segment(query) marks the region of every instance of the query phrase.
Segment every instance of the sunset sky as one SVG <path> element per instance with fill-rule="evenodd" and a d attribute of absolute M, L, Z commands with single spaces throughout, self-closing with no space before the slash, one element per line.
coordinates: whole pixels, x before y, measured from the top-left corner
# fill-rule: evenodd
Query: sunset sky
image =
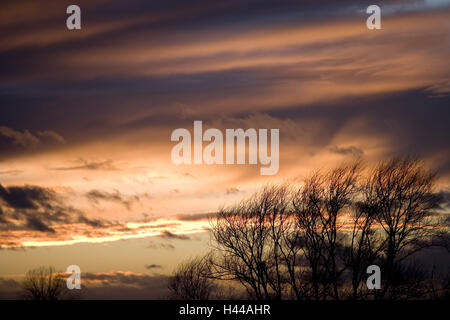
<path fill-rule="evenodd" d="M 347 1 L 317 0 L 298 1 L 239 0 L 213 1 L 207 0 L 131 1 L 80 0 L 82 29 L 69 31 L 66 27 L 66 9 L 73 1 L 37 1 L 5 0 L 0 5 L 0 299 L 10 297 L 20 279 L 27 270 L 44 265 L 52 265 L 63 272 L 69 265 L 80 265 L 83 281 L 98 286 L 88 297 L 119 297 L 156 298 L 164 292 L 166 277 L 182 259 L 207 252 L 209 243 L 208 220 L 218 209 L 248 196 L 259 187 L 270 182 L 301 182 L 313 169 L 327 168 L 347 160 L 362 158 L 368 165 L 391 156 L 408 154 L 418 156 L 439 173 L 438 190 L 450 200 L 450 62 L 450 0 Z M 260 165 L 173 165 L 170 155 L 175 143 L 169 140 L 172 131 L 178 128 L 193 130 L 193 120 L 202 120 L 204 128 L 280 128 L 280 169 L 275 176 L 260 176 Z M 368 30 L 366 8 L 377 3 L 382 9 L 382 30 Z"/>

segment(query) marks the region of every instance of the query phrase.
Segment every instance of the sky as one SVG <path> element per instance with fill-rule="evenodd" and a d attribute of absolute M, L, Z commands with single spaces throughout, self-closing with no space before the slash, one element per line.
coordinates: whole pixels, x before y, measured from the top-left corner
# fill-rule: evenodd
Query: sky
<path fill-rule="evenodd" d="M 66 9 L 72 1 L 39 1 L 5 0 L 0 5 L 0 298 L 9 298 L 26 270 L 51 264 L 61 271 L 74 264 L 80 266 L 86 282 L 99 285 L 87 295 L 91 298 L 114 298 L 119 297 L 156 298 L 164 294 L 166 277 L 181 260 L 207 252 L 209 246 L 208 221 L 218 209 L 240 200 L 267 183 L 300 182 L 313 170 L 360 158 L 369 164 L 397 155 L 418 156 L 439 173 L 438 192 L 450 197 L 450 138 L 448 126 L 450 118 L 450 0 L 377 1 L 382 10 L 381 30 L 368 30 L 366 9 L 374 1 L 290 0 L 243 0 L 215 1 L 201 0 L 131 1 L 83 0 L 76 3 L 81 9 L 81 30 L 67 30 Z M 202 120 L 204 128 L 255 128 L 280 129 L 279 172 L 272 176 L 260 176 L 260 165 L 175 165 L 171 160 L 171 133 L 179 127 L 193 131 L 194 120 Z"/>

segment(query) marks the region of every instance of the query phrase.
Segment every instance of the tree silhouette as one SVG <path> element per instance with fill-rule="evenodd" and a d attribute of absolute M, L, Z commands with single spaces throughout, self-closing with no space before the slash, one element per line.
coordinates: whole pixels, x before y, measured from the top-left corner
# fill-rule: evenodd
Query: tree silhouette
<path fill-rule="evenodd" d="M 383 258 L 383 270 L 385 277 L 385 282 L 380 297 L 384 296 L 393 285 L 395 270 L 400 268 L 399 264 L 409 256 L 425 247 L 433 244 L 434 237 L 439 235 L 438 224 L 431 218 L 438 205 L 438 198 L 434 193 L 434 188 L 436 177 L 435 173 L 427 170 L 419 160 L 408 158 L 404 159 L 397 158 L 381 162 L 371 173 L 362 186 L 362 191 L 364 198 L 364 208 L 368 209 L 366 214 L 372 214 L 382 232 L 381 236 L 384 240 L 382 248 Z"/>
<path fill-rule="evenodd" d="M 26 299 L 37 300 L 59 300 L 63 298 L 66 291 L 65 282 L 61 274 L 56 272 L 53 267 L 42 267 L 35 269 L 31 270 L 26 273 L 25 278 L 22 284 L 24 291 L 24 296 Z"/>
<path fill-rule="evenodd" d="M 211 266 L 207 257 L 198 257 L 189 260 L 178 266 L 173 275 L 169 278 L 169 282 L 168 286 L 170 291 L 170 297 L 179 300 L 205 300 L 210 299 L 215 288 L 215 286 L 211 278 Z"/>
<path fill-rule="evenodd" d="M 324 299 L 330 296 L 337 300 L 339 299 L 339 279 L 345 267 L 342 258 L 342 246 L 339 232 L 342 227 L 342 222 L 338 219 L 344 214 L 344 210 L 352 204 L 352 200 L 357 190 L 357 181 L 362 165 L 358 162 L 353 164 L 341 166 L 324 173 L 317 172 L 305 181 L 304 185 L 295 192 L 293 199 L 293 209 L 297 218 L 297 226 L 301 232 L 303 241 L 301 243 L 304 255 L 308 261 L 311 272 L 311 280 L 314 291 L 314 297 L 317 301 L 320 297 Z M 322 287 L 321 293 L 318 291 Z"/>
<path fill-rule="evenodd" d="M 358 299 L 407 299 L 427 296 L 436 298 L 448 294 L 448 281 L 428 272 L 408 259 L 423 248 L 435 245 L 444 245 L 448 250 L 448 227 L 438 217 L 439 199 L 435 192 L 436 175 L 419 160 L 410 158 L 395 158 L 381 162 L 372 168 L 365 169 L 361 162 L 345 164 L 329 170 L 315 172 L 300 185 L 287 184 L 267 186 L 249 198 L 235 205 L 221 209 L 216 219 L 212 221 L 212 252 L 207 259 L 193 261 L 190 265 L 182 265 L 176 273 L 172 286 L 178 297 L 199 298 L 197 286 L 208 288 L 202 298 L 210 297 L 215 288 L 206 280 L 217 279 L 240 284 L 250 299 L 294 299 L 337 300 L 345 298 Z M 367 266 L 373 264 L 380 266 L 382 274 L 382 290 L 369 290 L 365 284 Z"/>
<path fill-rule="evenodd" d="M 235 280 L 244 286 L 249 296 L 256 299 L 281 299 L 287 287 L 296 286 L 295 260 L 298 250 L 296 246 L 297 232 L 291 227 L 293 222 L 292 218 L 286 210 L 289 204 L 290 189 L 287 185 L 267 187 L 249 199 L 240 203 L 236 206 L 221 210 L 212 228 L 212 233 L 218 254 L 213 261 L 216 274 L 221 279 Z"/>

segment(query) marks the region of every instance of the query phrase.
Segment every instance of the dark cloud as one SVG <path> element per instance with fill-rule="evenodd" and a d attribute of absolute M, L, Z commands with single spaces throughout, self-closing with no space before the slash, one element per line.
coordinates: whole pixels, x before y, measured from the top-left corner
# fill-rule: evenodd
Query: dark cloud
<path fill-rule="evenodd" d="M 40 141 L 37 137 L 32 134 L 27 130 L 23 132 L 17 131 L 8 127 L 4 126 L 0 126 L 0 135 L 7 137 L 12 139 L 13 143 L 24 147 L 36 147 L 40 142 Z"/>
<path fill-rule="evenodd" d="M 56 199 L 56 193 L 49 189 L 36 186 L 25 186 L 21 187 L 17 186 L 11 186 L 6 188 L 0 185 L 0 199 L 6 206 L 17 209 L 38 209 L 39 207 L 50 208 L 53 204 Z"/>
<path fill-rule="evenodd" d="M 103 201 L 107 201 L 119 203 L 123 205 L 129 210 L 134 202 L 140 201 L 140 197 L 137 195 L 132 196 L 128 196 L 122 195 L 117 189 L 113 192 L 108 192 L 97 190 L 90 190 L 86 195 L 87 198 L 91 201 L 96 204 L 98 204 L 100 200 Z"/>
<path fill-rule="evenodd" d="M 36 135 L 32 134 L 29 130 L 25 130 L 24 132 L 18 131 L 5 126 L 0 126 L 0 135 L 4 136 L 12 140 L 13 144 L 21 146 L 27 148 L 35 148 L 40 145 L 42 141 L 39 137 L 50 138 L 50 140 L 61 143 L 66 143 L 65 139 L 61 135 L 54 131 L 50 130 L 38 131 Z"/>
<path fill-rule="evenodd" d="M 0 184 L 0 231 L 15 230 L 25 230 L 36 231 L 46 233 L 55 233 L 54 226 L 60 224 L 82 223 L 94 227 L 104 226 L 108 222 L 97 219 L 91 219 L 87 217 L 80 211 L 72 207 L 65 204 L 63 198 L 52 189 L 29 185 L 21 186 L 13 186 L 5 187 Z"/>
<path fill-rule="evenodd" d="M 42 221 L 38 218 L 34 216 L 30 216 L 26 218 L 27 222 L 26 224 L 29 229 L 32 230 L 43 232 L 55 233 L 55 230 L 47 225 Z"/>
<path fill-rule="evenodd" d="M 21 284 L 16 280 L 15 279 L 1 278 L 0 279 L 0 300 L 3 300 L 18 299 L 22 288 Z"/>
<path fill-rule="evenodd" d="M 328 149 L 333 153 L 344 155 L 352 155 L 356 157 L 360 157 L 364 155 L 364 153 L 361 149 L 354 146 L 344 147 L 333 146 Z"/>
<path fill-rule="evenodd" d="M 63 144 L 67 143 L 66 142 L 66 141 L 61 135 L 56 132 L 52 130 L 44 130 L 46 131 L 41 131 L 37 132 L 37 135 L 41 137 L 47 137 L 53 139 L 53 140 Z"/>
<path fill-rule="evenodd" d="M 53 170 L 60 170 L 64 171 L 77 170 L 95 170 L 114 171 L 119 169 L 117 167 L 113 165 L 113 161 L 111 160 L 97 161 L 88 161 L 84 159 L 80 158 L 76 162 L 80 163 L 79 165 L 64 167 L 53 168 Z"/>
<path fill-rule="evenodd" d="M 450 110 L 447 106 L 450 102 L 450 96 L 435 98 L 430 98 L 429 92 L 424 89 L 418 89 L 387 94 L 371 95 L 352 99 L 350 103 L 345 99 L 330 103 L 318 103 L 308 107 L 279 108 L 278 110 L 267 112 L 270 116 L 278 119 L 294 121 L 301 128 L 308 129 L 298 133 L 299 138 L 296 142 L 300 148 L 306 148 L 317 152 L 334 145 L 333 139 L 337 134 L 345 132 L 346 135 L 360 138 L 383 139 L 384 152 L 378 156 L 385 157 L 404 155 L 413 155 L 424 159 L 428 158 L 432 159 L 440 174 L 446 175 L 450 174 L 450 166 L 447 160 L 450 156 L 450 140 L 448 135 L 447 124 L 450 118 Z M 366 146 L 360 146 L 361 152 Z"/>
<path fill-rule="evenodd" d="M 145 265 L 146 270 L 147 269 L 151 269 L 162 268 L 162 267 L 161 265 L 153 264 L 148 264 L 150 265 Z"/>
<path fill-rule="evenodd" d="M 190 240 L 190 237 L 186 235 L 181 235 L 172 233 L 172 232 L 166 230 L 164 231 L 163 231 L 159 237 L 166 239 L 186 240 Z"/>
<path fill-rule="evenodd" d="M 170 250 L 174 250 L 176 249 L 174 245 L 170 243 L 157 243 L 153 241 L 151 241 L 148 245 L 147 247 L 151 249 L 161 249 Z"/>
<path fill-rule="evenodd" d="M 189 118 L 198 113 L 197 102 L 213 97 L 215 101 L 239 96 L 243 87 L 250 97 L 271 89 L 272 85 L 294 79 L 315 80 L 332 76 L 331 81 L 367 74 L 368 69 L 332 73 L 332 69 L 352 57 L 321 60 L 313 68 L 324 67 L 324 72 L 313 72 L 300 63 L 287 66 L 252 67 L 187 74 L 173 74 L 162 76 L 144 76 L 141 71 L 148 67 L 147 62 L 135 67 L 126 62 L 122 64 L 110 63 L 103 56 L 127 47 L 132 51 L 136 44 L 146 42 L 150 56 L 163 44 L 183 43 L 185 32 L 198 32 L 200 40 L 213 40 L 254 30 L 276 28 L 295 23 L 300 26 L 313 22 L 317 27 L 331 18 L 347 21 L 366 17 L 364 10 L 371 1 L 277 1 L 235 0 L 218 4 L 202 0 L 187 3 L 179 0 L 155 1 L 132 0 L 126 4 L 82 0 L 78 3 L 83 9 L 83 25 L 88 26 L 75 36 L 68 31 L 65 36 L 54 36 L 52 30 L 61 30 L 61 13 L 66 11 L 63 3 L 48 5 L 45 14 L 35 5 L 24 5 L 27 10 L 19 19 L 4 19 L 2 29 L 8 36 L 0 50 L 2 88 L 0 94 L 1 104 L 9 107 L 0 109 L 3 132 L 9 136 L 7 143 L 0 142 L 0 158 L 13 157 L 17 150 L 11 150 L 10 139 L 21 145 L 34 145 L 37 139 L 44 137 L 63 142 L 67 140 L 74 143 L 105 139 L 110 135 L 152 124 L 174 126 L 178 120 L 174 120 L 175 105 L 186 105 L 184 114 Z M 105 47 L 104 55 L 93 51 L 90 56 L 106 63 L 97 67 L 81 67 L 76 63 L 67 63 L 67 55 L 88 52 L 91 47 Z M 111 163 L 93 162 L 58 168 L 60 170 L 112 170 Z M 383 1 L 383 6 L 393 4 L 398 12 L 408 7 L 421 8 L 429 6 L 427 1 Z M 290 53 L 296 47 L 286 47 L 247 53 L 257 58 L 277 53 Z M 324 122 L 342 119 L 340 108 L 335 108 L 321 117 Z M 13 12 L 22 6 L 2 5 L 1 10 L 5 17 L 14 16 Z M 435 110 L 425 107 L 436 119 L 448 117 L 444 110 Z M 323 48 L 322 44 L 301 49 L 313 55 Z M 418 136 L 429 137 L 429 132 L 421 127 L 416 130 Z M 357 41 L 358 45 L 380 39 L 366 37 Z M 95 27 L 105 27 L 104 31 L 94 34 L 88 34 Z M 187 59 L 171 59 L 170 64 L 192 61 Z M 341 48 L 348 43 L 333 43 L 327 46 Z M 240 52 L 232 58 L 237 61 L 247 56 Z M 398 130 L 393 137 L 412 133 Z M 404 113 L 406 124 L 411 121 L 411 115 Z M 233 54 L 226 52 L 217 54 L 221 58 Z M 383 107 L 385 101 L 381 101 L 373 110 Z M 353 104 L 353 99 L 349 97 L 344 104 Z M 220 108 L 220 112 L 233 109 L 230 101 L 230 108 Z M 406 44 L 398 52 L 410 50 Z M 335 127 L 322 127 L 326 133 Z M 440 50 L 430 45 L 430 51 L 436 52 Z M 386 35 L 384 39 L 402 43 L 397 39 L 392 40 Z M 110 69 L 114 69 L 113 75 L 104 73 Z M 206 59 L 201 55 L 192 62 Z M 131 114 L 144 115 L 135 117 L 127 117 Z M 292 75 L 292 69 L 301 71 Z M 51 42 L 42 44 L 44 38 Z M 420 50 L 426 50 L 427 46 L 421 46 Z M 239 104 L 246 104 L 237 98 Z M 366 111 L 368 118 L 373 115 Z M 373 75 L 378 70 L 370 70 Z"/>
<path fill-rule="evenodd" d="M 153 282 L 156 276 L 144 274 L 131 272 L 119 271 L 112 271 L 107 273 L 91 273 L 89 272 L 83 273 L 83 279 L 87 281 L 99 281 L 111 285 L 115 284 L 122 285 L 133 285 L 141 287 L 149 287 Z"/>
<path fill-rule="evenodd" d="M 181 214 L 176 216 L 177 219 L 183 221 L 193 221 L 208 220 L 212 218 L 217 217 L 217 213 L 204 213 L 200 214 Z"/>
<path fill-rule="evenodd" d="M 77 222 L 80 223 L 82 223 L 88 225 L 92 227 L 103 227 L 108 224 L 109 224 L 110 226 L 111 222 L 107 222 L 103 220 L 99 219 L 95 219 L 87 218 L 87 217 L 83 215 L 79 215 L 78 218 Z"/>
<path fill-rule="evenodd" d="M 445 212 L 450 213 L 450 190 L 441 190 L 436 194 L 438 201 L 440 210 L 447 211 Z"/>
<path fill-rule="evenodd" d="M 164 299 L 168 293 L 167 285 L 168 281 L 168 276 L 162 275 L 150 275 L 139 273 L 120 271 L 114 271 L 110 272 L 102 273 L 83 272 L 82 277 L 82 288 L 80 294 L 80 298 L 89 300 L 96 299 L 126 299 L 143 299 L 147 300 L 152 299 Z M 14 279 L 0 278 L 0 300 L 15 299 L 20 299 L 23 290 L 19 281 Z"/>

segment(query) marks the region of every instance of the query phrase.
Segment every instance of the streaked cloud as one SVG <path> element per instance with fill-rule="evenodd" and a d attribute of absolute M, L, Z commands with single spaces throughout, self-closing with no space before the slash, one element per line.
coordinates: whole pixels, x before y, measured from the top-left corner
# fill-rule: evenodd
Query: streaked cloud
<path fill-rule="evenodd" d="M 0 129 L 0 134 L 4 136 L 12 139 L 13 143 L 20 145 L 24 147 L 35 147 L 39 144 L 40 140 L 34 135 L 32 134 L 27 130 L 23 132 L 18 131 L 5 126 L 1 126 Z"/>
<path fill-rule="evenodd" d="M 148 264 L 144 266 L 146 267 L 144 268 L 149 269 L 155 269 L 162 268 L 162 267 L 161 265 L 153 264 Z"/>
<path fill-rule="evenodd" d="M 112 160 L 96 161 L 89 161 L 82 158 L 80 158 L 73 162 L 79 163 L 79 165 L 70 166 L 53 168 L 53 170 L 61 170 L 65 171 L 72 170 L 103 170 L 107 171 L 114 170 L 120 170 L 114 165 Z"/>
<path fill-rule="evenodd" d="M 356 157 L 360 157 L 364 155 L 364 151 L 361 149 L 354 146 L 343 147 L 335 146 L 331 146 L 329 149 L 331 152 L 344 155 L 350 154 L 356 156 Z"/>
<path fill-rule="evenodd" d="M 167 239 L 187 240 L 191 240 L 189 239 L 191 238 L 183 234 L 176 234 L 166 230 L 164 230 L 159 236 L 159 237 Z"/>
<path fill-rule="evenodd" d="M 49 138 L 50 141 L 57 142 L 62 144 L 66 143 L 65 139 L 61 135 L 56 132 L 52 130 L 38 131 L 36 135 L 32 134 L 29 130 L 24 130 L 23 132 L 16 130 L 10 128 L 5 126 L 0 126 L 0 134 L 11 139 L 14 144 L 19 145 L 26 148 L 35 148 L 41 144 L 43 138 Z"/>
<path fill-rule="evenodd" d="M 66 2 L 41 3 L 34 1 L 8 1 L 0 3 L 0 26 L 4 35 L 0 47 L 0 243 L 2 256 L 17 251 L 15 263 L 20 264 L 27 259 L 19 254 L 42 250 L 58 255 L 65 251 L 88 254 L 113 247 L 111 260 L 105 259 L 101 268 L 91 259 L 86 265 L 96 267 L 88 275 L 90 297 L 155 297 L 154 292 L 165 286 L 166 276 L 150 276 L 144 272 L 165 272 L 174 266 L 173 256 L 206 247 L 207 241 L 193 243 L 197 237 L 205 237 L 218 208 L 240 200 L 268 181 L 252 166 L 174 166 L 170 160 L 170 133 L 177 128 L 192 128 L 193 120 L 202 120 L 205 128 L 280 128 L 280 171 L 270 182 L 299 182 L 313 170 L 325 168 L 359 156 L 369 164 L 394 155 L 414 154 L 438 171 L 442 212 L 447 212 L 450 181 L 450 142 L 448 131 L 450 96 L 450 71 L 448 67 L 450 0 L 395 0 L 382 2 L 382 30 L 371 32 L 365 27 L 367 1 L 345 0 L 340 1 L 236 0 L 217 2 L 208 0 L 128 1 L 81 0 L 77 3 L 82 9 L 82 31 L 70 32 L 65 28 Z M 119 253 L 132 259 L 130 271 L 114 271 Z M 0 288 L 15 284 L 0 278 Z"/>
<path fill-rule="evenodd" d="M 118 190 L 114 190 L 114 192 L 108 192 L 97 190 L 91 190 L 85 195 L 89 200 L 95 204 L 97 204 L 101 201 L 109 201 L 119 203 L 125 206 L 129 210 L 134 202 L 140 201 L 140 196 L 136 195 L 132 196 L 126 196 L 121 194 Z"/>

